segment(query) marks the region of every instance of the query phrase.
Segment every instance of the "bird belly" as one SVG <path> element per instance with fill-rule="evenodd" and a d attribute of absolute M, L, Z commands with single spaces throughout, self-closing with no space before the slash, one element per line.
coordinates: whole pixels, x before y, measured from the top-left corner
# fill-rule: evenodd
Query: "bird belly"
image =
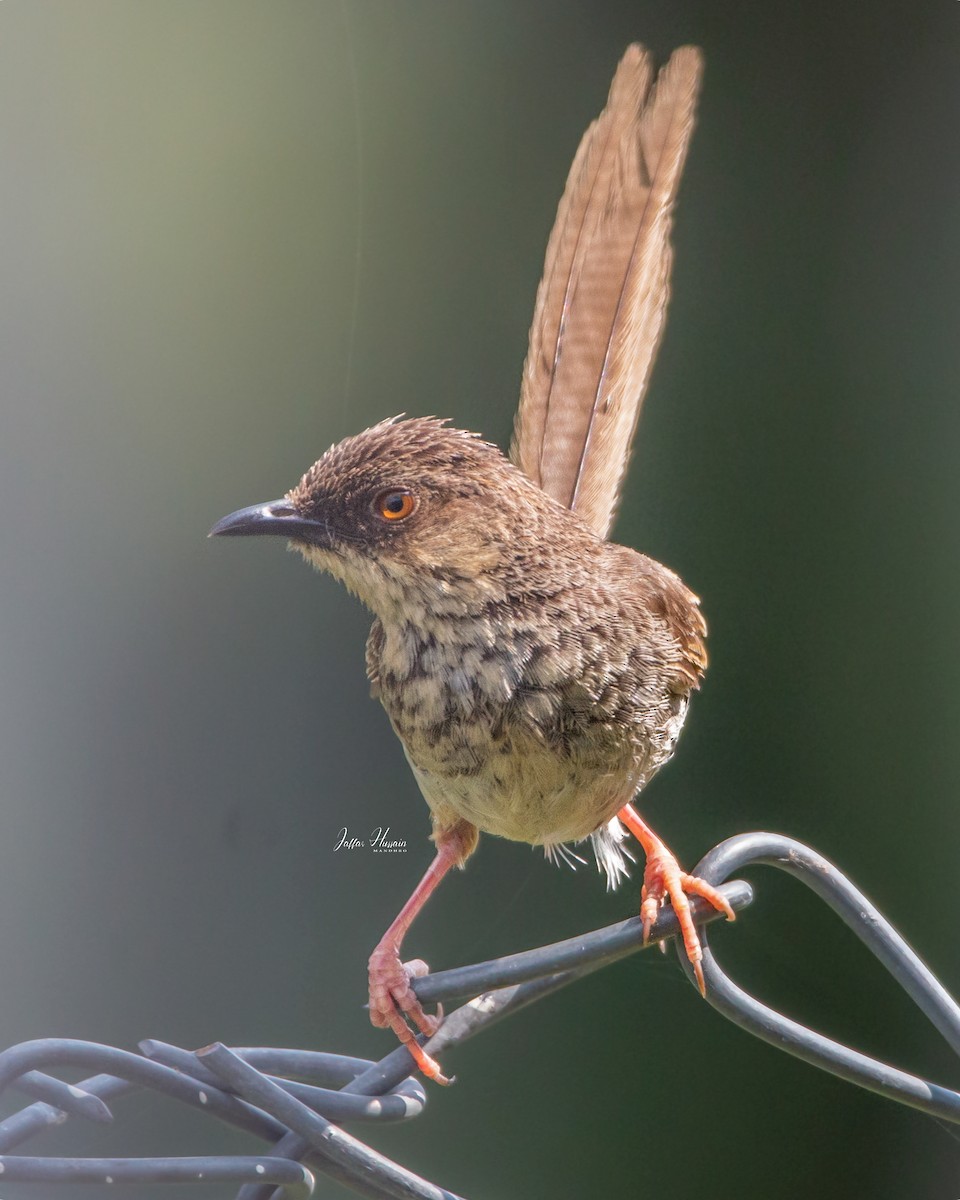
<path fill-rule="evenodd" d="M 445 755 L 439 745 L 431 754 L 405 744 L 406 755 L 423 794 L 436 819 L 445 824 L 448 813 L 467 820 L 484 832 L 534 845 L 583 840 L 611 818 L 633 795 L 636 787 L 631 756 L 619 756 L 614 761 L 602 763 L 579 761 L 531 738 L 522 746 L 516 738 L 505 739 L 498 744 L 487 742 L 482 751 L 464 755 L 462 742 Z"/>
<path fill-rule="evenodd" d="M 629 656 L 614 669 L 568 653 L 564 643 L 534 655 L 529 650 L 530 637 L 507 638 L 508 623 L 491 627 L 492 651 L 471 624 L 464 633 L 464 620 L 427 637 L 420 625 L 375 627 L 368 646 L 368 670 L 433 816 L 435 829 L 444 830 L 462 818 L 483 831 L 512 840 L 547 846 L 584 839 L 606 824 L 630 800 L 671 753 L 686 709 L 686 696 L 676 694 L 660 678 L 632 677 Z"/>

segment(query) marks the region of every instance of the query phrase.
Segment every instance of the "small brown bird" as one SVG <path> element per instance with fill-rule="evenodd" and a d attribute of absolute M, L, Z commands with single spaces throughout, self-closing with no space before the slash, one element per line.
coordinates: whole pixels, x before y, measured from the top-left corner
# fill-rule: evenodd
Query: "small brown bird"
<path fill-rule="evenodd" d="M 367 674 L 391 721 L 431 812 L 437 857 L 369 959 L 370 1014 L 374 1025 L 393 1028 L 425 1074 L 445 1083 L 440 1067 L 421 1048 L 411 1027 L 431 1035 L 440 1019 L 423 1012 L 409 981 L 427 967 L 401 961 L 400 945 L 419 910 L 450 868 L 464 865 L 483 831 L 541 846 L 554 858 L 588 837 L 611 887 L 625 874 L 624 825 L 637 837 L 646 855 L 641 914 L 646 937 L 666 899 L 680 916 L 686 950 L 703 990 L 700 947 L 686 895 L 702 895 L 733 920 L 733 911 L 716 889 L 681 871 L 676 859 L 629 803 L 671 755 L 706 665 L 705 628 L 696 597 L 673 572 L 648 557 L 607 541 L 643 396 L 663 327 L 668 291 L 672 207 L 693 124 L 702 61 L 696 48 L 678 49 L 655 83 L 649 54 L 631 45 L 616 72 L 606 109 L 583 136 L 549 242 L 524 371 L 510 462 L 495 446 L 433 418 L 388 420 L 329 449 L 282 501 L 240 510 L 218 522 L 212 535 L 284 535 L 311 563 L 344 583 L 375 615 L 366 650 Z"/>

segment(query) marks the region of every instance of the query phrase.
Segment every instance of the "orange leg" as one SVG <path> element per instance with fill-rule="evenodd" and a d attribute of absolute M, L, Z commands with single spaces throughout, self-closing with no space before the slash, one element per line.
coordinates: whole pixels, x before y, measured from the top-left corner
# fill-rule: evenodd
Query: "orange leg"
<path fill-rule="evenodd" d="M 665 900 L 669 900 L 677 916 L 687 957 L 693 967 L 701 994 L 705 996 L 706 990 L 701 964 L 702 952 L 698 935 L 691 916 L 688 895 L 699 895 L 733 921 L 736 915 L 723 894 L 700 878 L 683 873 L 675 856 L 642 819 L 630 803 L 618 812 L 618 817 L 640 843 L 646 857 L 640 914 L 642 920 L 644 941 L 648 940 L 651 929 L 656 921 L 659 909 Z"/>
<path fill-rule="evenodd" d="M 412 1022 L 422 1033 L 433 1036 L 442 1021 L 442 1007 L 435 1016 L 425 1013 L 411 986 L 411 980 L 428 973 L 427 965 L 420 959 L 403 964 L 399 955 L 403 939 L 422 907 L 450 869 L 463 864 L 476 845 L 478 839 L 477 830 L 467 822 L 461 821 L 451 828 L 435 835 L 437 852 L 434 860 L 395 920 L 378 943 L 369 960 L 369 998 L 371 1022 L 378 1027 L 392 1029 L 411 1054 L 420 1070 L 425 1076 L 443 1084 L 451 1082 L 441 1071 L 438 1063 L 424 1052 L 408 1022 Z"/>

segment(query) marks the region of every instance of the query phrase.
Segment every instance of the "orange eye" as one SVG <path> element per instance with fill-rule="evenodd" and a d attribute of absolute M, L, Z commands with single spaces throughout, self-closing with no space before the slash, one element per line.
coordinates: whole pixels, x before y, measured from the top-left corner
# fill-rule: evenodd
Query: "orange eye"
<path fill-rule="evenodd" d="M 379 516 L 388 521 L 400 521 L 410 516 L 416 508 L 416 499 L 412 493 L 406 490 L 394 490 L 380 494 L 375 503 L 375 510 Z"/>

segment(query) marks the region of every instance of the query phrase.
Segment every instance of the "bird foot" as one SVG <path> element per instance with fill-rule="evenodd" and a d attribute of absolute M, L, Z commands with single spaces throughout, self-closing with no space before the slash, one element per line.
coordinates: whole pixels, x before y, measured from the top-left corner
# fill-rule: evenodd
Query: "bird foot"
<path fill-rule="evenodd" d="M 656 922 L 660 907 L 668 900 L 677 916 L 687 957 L 692 965 L 701 995 L 707 995 L 701 963 L 702 951 L 698 934 L 692 918 L 688 895 L 700 896 L 726 915 L 728 920 L 735 920 L 735 913 L 724 895 L 704 880 L 681 871 L 678 861 L 671 851 L 659 839 L 656 847 L 648 852 L 641 895 L 640 915 L 642 922 L 644 944 L 648 941 L 651 930 Z"/>
<path fill-rule="evenodd" d="M 436 1014 L 426 1014 L 411 985 L 411 980 L 429 974 L 428 964 L 419 959 L 402 964 L 396 943 L 384 939 L 376 948 L 370 958 L 368 967 L 370 1020 L 373 1025 L 380 1028 L 390 1028 L 410 1053 L 422 1074 L 440 1084 L 449 1084 L 454 1080 L 445 1076 L 437 1062 L 422 1049 L 410 1024 L 429 1037 L 436 1032 L 443 1020 L 443 1009 L 439 1004 Z"/>

